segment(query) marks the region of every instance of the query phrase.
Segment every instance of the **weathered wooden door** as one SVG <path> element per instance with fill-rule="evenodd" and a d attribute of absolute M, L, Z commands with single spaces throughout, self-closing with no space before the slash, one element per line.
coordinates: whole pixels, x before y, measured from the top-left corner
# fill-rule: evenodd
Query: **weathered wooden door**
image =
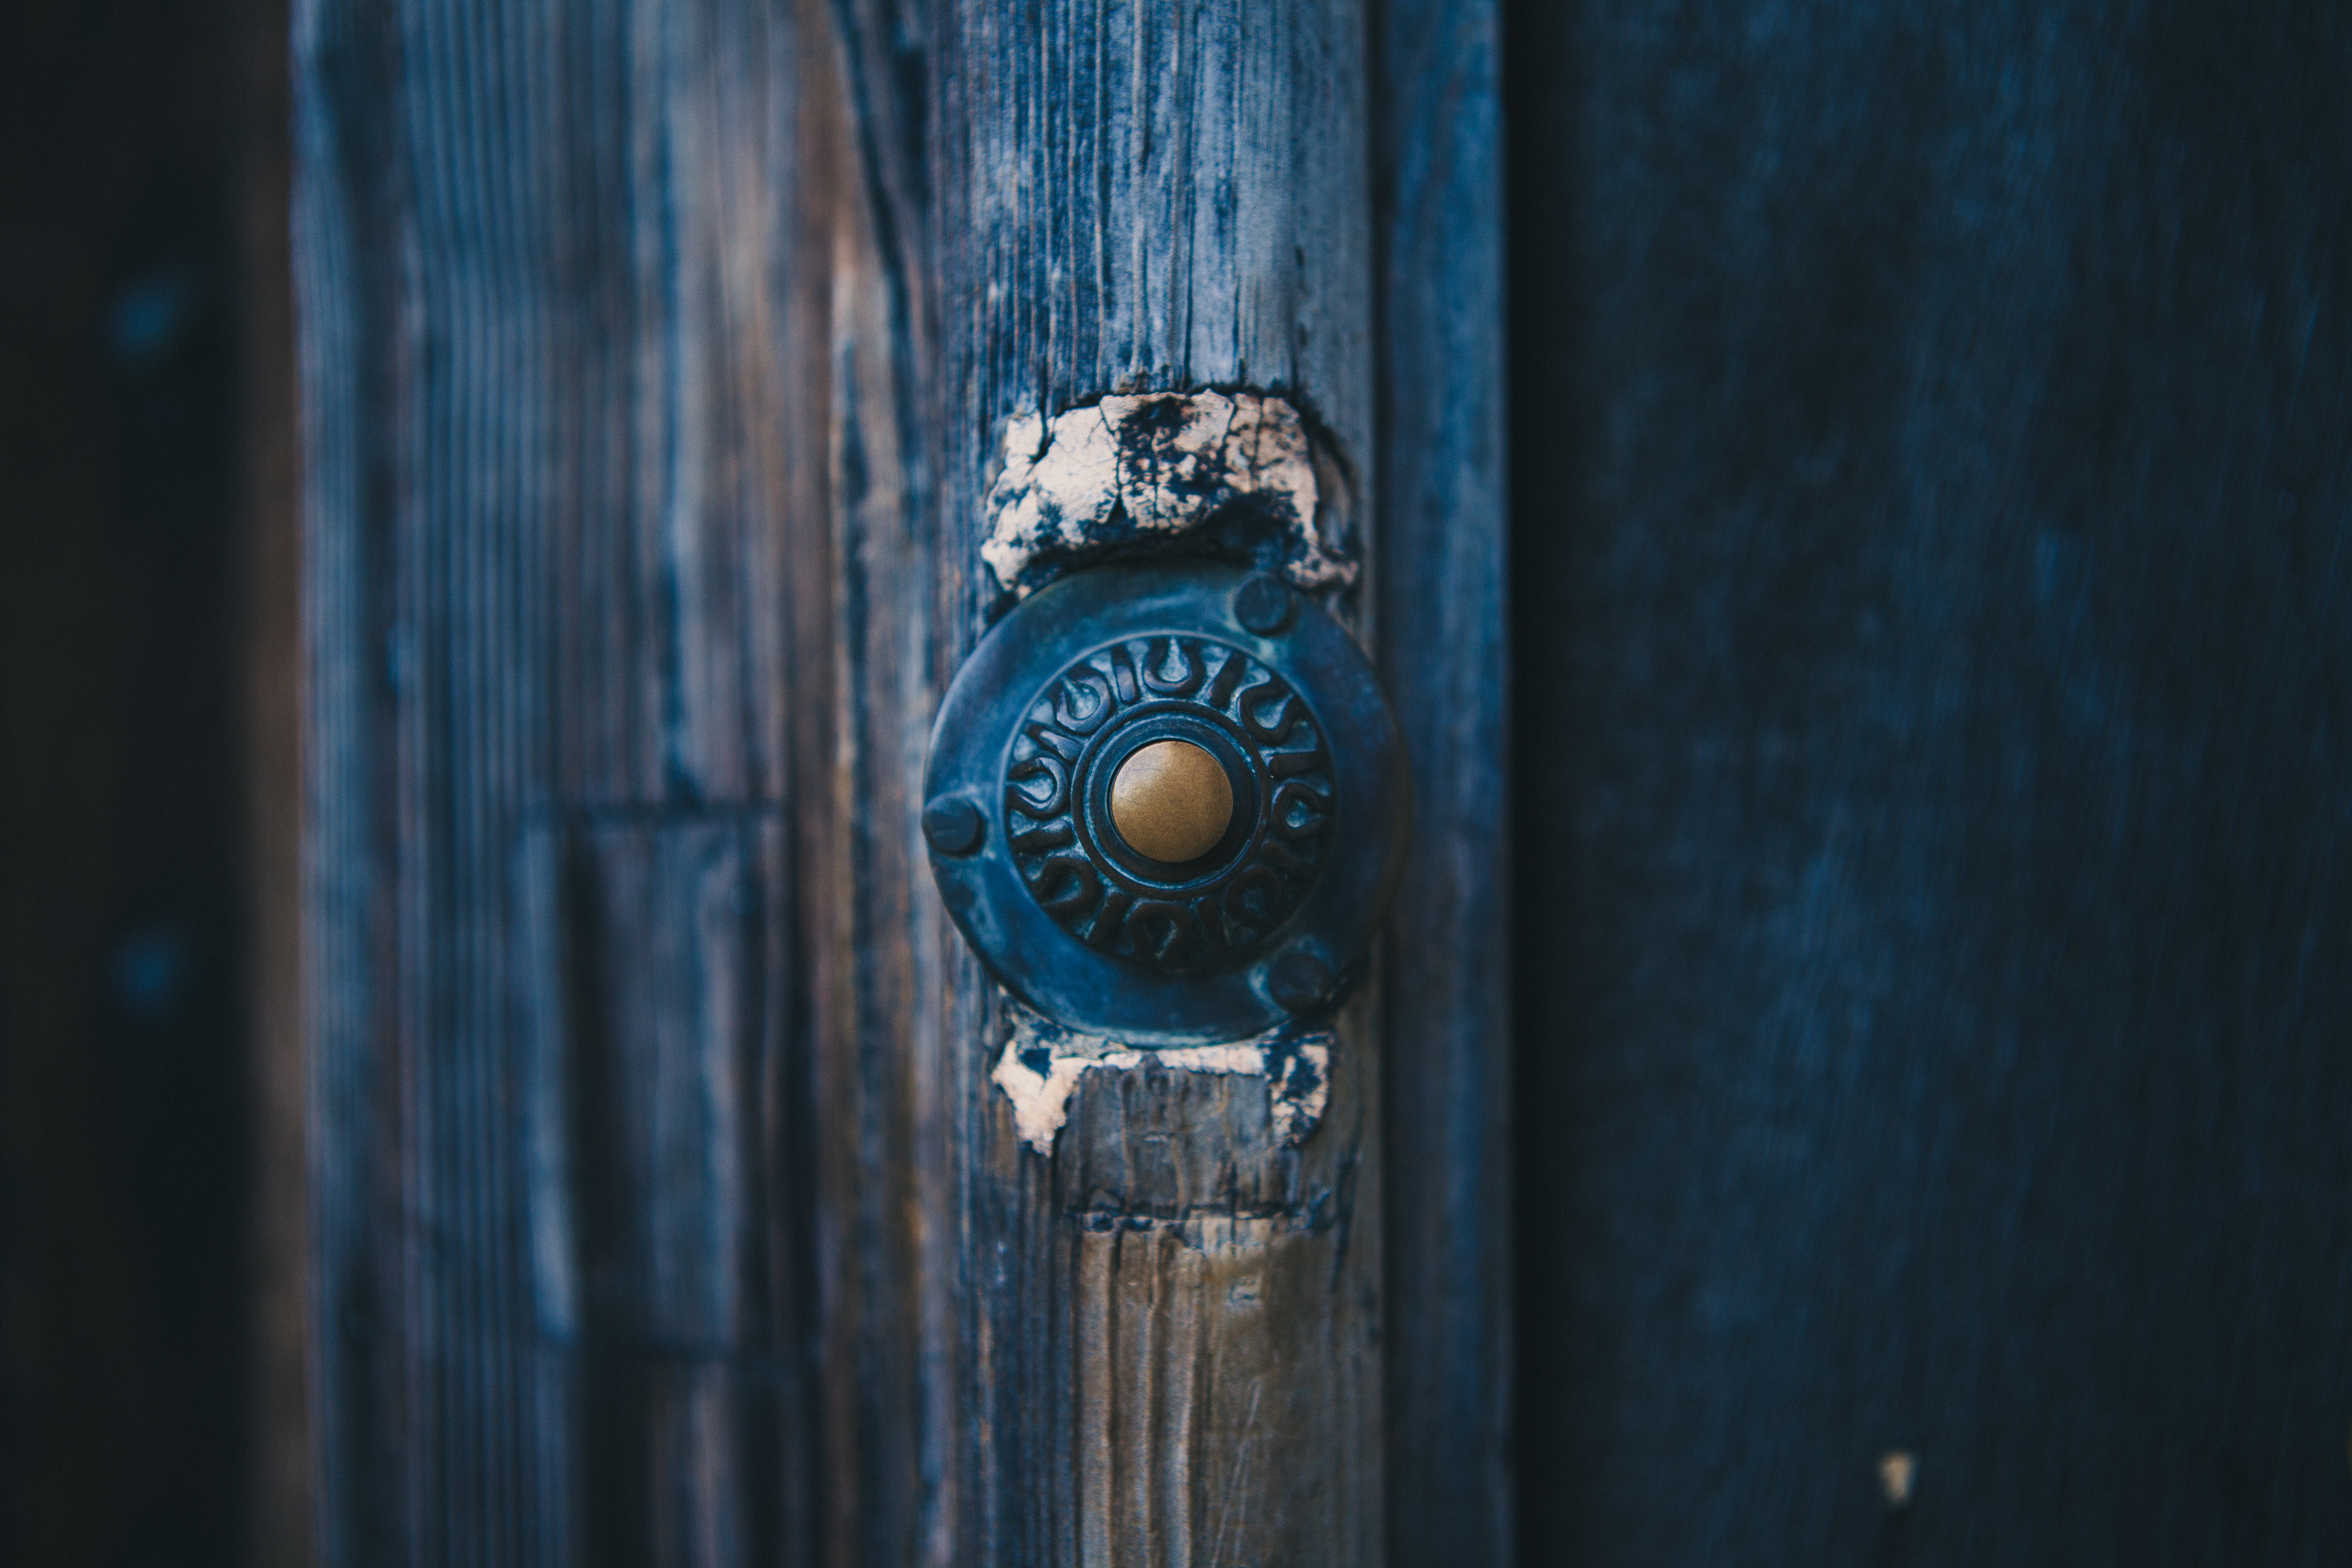
<path fill-rule="evenodd" d="M 312 1065 L 314 1359 L 324 1556 L 334 1563 L 1500 1563 L 1509 1553 L 1505 1462 L 1507 983 L 1496 37 L 1492 6 L 1305 0 L 1049 6 L 308 0 L 297 7 L 297 220 L 307 479 L 307 1033 Z M 1153 1054 L 1013 1049 L 1030 1026 L 963 947 L 931 885 L 918 823 L 927 736 L 947 683 L 991 622 L 1037 584 L 1109 556 L 1234 559 L 1283 573 L 1376 654 L 1409 751 L 1418 815 L 1397 910 L 1369 975 L 1328 1024 L 1328 1092 L 1312 1110 L 1282 1103 L 1264 1066 L 1171 1067 Z M 1059 476 L 1061 511 L 1024 533 L 1006 486 L 1108 430 L 1112 468 Z M 1213 426 L 1217 439 L 1174 454 L 1119 431 Z M 1173 501 L 1148 471 L 1156 453 L 1208 476 Z"/>

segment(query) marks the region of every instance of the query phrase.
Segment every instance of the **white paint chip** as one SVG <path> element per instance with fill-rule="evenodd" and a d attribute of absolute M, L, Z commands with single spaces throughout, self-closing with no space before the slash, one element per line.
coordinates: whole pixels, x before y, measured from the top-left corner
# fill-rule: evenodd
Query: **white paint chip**
<path fill-rule="evenodd" d="M 1016 1006 L 1013 1034 L 991 1077 L 1010 1100 L 1021 1140 L 1039 1153 L 1050 1155 L 1056 1134 L 1066 1122 L 1069 1099 L 1085 1073 L 1096 1069 L 1133 1070 L 1144 1068 L 1262 1077 L 1269 1080 L 1275 1131 L 1285 1145 L 1297 1146 L 1317 1128 L 1328 1103 L 1332 1037 L 1326 1033 L 1290 1041 L 1269 1036 L 1238 1044 L 1145 1050 L 1063 1030 Z"/>
<path fill-rule="evenodd" d="M 1048 419 L 1032 411 L 1014 416 L 1005 428 L 1003 468 L 987 495 L 987 534 L 980 552 L 1003 589 L 1024 595 L 1036 585 L 1030 569 L 1045 561 L 1145 540 L 1166 542 L 1244 506 L 1252 511 L 1260 543 L 1296 586 L 1311 592 L 1346 586 L 1357 570 L 1326 545 L 1347 496 L 1337 464 L 1322 460 L 1298 411 L 1285 399 L 1251 393 L 1209 393 L 1111 396 Z"/>

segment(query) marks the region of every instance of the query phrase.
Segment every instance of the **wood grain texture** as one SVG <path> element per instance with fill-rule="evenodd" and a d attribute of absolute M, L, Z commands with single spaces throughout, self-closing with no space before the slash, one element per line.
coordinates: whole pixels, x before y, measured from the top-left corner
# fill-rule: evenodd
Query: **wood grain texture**
<path fill-rule="evenodd" d="M 1322 1131 L 1285 1148 L 1263 1079 L 1145 1068 L 1090 1073 L 1051 1159 L 1025 1150 L 990 1075 L 1010 1020 L 938 905 L 916 830 L 921 766 L 939 696 L 997 601 L 978 557 L 983 497 L 1003 419 L 1121 389 L 1253 386 L 1297 397 L 1351 468 L 1330 523 L 1360 555 L 1374 453 L 1363 37 L 1349 5 L 1113 7 L 1010 19 L 985 6 L 932 16 L 852 0 L 771 11 L 698 0 L 542 9 L 311 2 L 298 8 L 310 766 L 306 886 L 323 1536 L 328 1562 L 1377 1563 L 1381 1560 L 1380 1083 L 1373 1001 L 1348 1012 Z"/>
<path fill-rule="evenodd" d="M 2352 467 L 2352 21 L 2322 5 L 1906 4 L 1866 8 L 1734 3 L 1526 5 L 1513 11 L 1515 321 L 1522 834 L 1528 1562 L 1843 1564 L 2336 1562 L 2352 1552 L 2346 1430 L 2352 1413 L 2351 963 Z M 1894 1448 L 1916 1457 L 1909 1506 L 1889 1510 L 1875 1464 Z"/>
<path fill-rule="evenodd" d="M 922 750 L 943 679 L 938 618 L 942 572 L 929 478 L 929 343 L 924 214 L 922 35 L 907 19 L 844 4 L 809 20 L 838 69 L 814 72 L 802 123 L 808 137 L 803 252 L 830 284 L 810 305 L 811 338 L 823 351 L 802 363 L 800 386 L 825 389 L 818 441 L 795 472 L 793 574 L 799 668 L 827 674 L 795 708 L 796 810 L 812 1059 L 822 1449 L 820 1541 L 826 1563 L 889 1565 L 950 1561 L 961 1535 L 963 1363 L 952 1316 L 960 1237 L 950 1223 L 952 1158 L 941 1075 L 980 1002 L 973 981 L 950 982 L 945 916 L 935 909 L 916 835 Z"/>
<path fill-rule="evenodd" d="M 1372 388 L 1366 43 L 1359 7 L 1324 0 L 1266 6 L 1213 0 L 1190 6 L 1094 4 L 1024 12 L 977 5 L 946 12 L 939 46 L 938 207 L 942 344 L 951 397 L 976 418 L 954 432 L 960 458 L 943 469 L 952 497 L 980 479 L 999 423 L 1018 406 L 1051 414 L 1104 394 L 1237 385 L 1286 393 L 1314 410 L 1358 465 L 1371 452 Z"/>
<path fill-rule="evenodd" d="M 1050 1161 L 1025 1151 L 987 1071 L 1005 1036 L 1001 1011 L 940 921 L 941 973 L 988 1006 L 942 1033 L 940 1103 L 954 1152 L 955 1320 L 972 1416 L 943 1469 L 970 1490 L 951 1503 L 961 1562 L 1374 1563 L 1381 1561 L 1378 1023 L 1369 1008 L 1346 1017 L 1324 1129 L 1297 1152 L 1279 1147 L 1264 1080 L 1144 1069 L 1087 1073 Z M 1317 417 L 1352 470 L 1328 526 L 1358 551 L 1373 450 L 1364 36 L 1352 5 L 962 8 L 942 17 L 930 60 L 932 148 L 927 184 L 937 308 L 938 649 L 951 656 L 971 646 L 995 595 L 977 561 L 983 497 L 1006 417 L 1024 409 L 1049 416 L 1104 393 L 1236 387 L 1284 393 Z"/>
<path fill-rule="evenodd" d="M 1381 668 L 1412 756 L 1416 829 L 1386 944 L 1389 1533 L 1393 1562 L 1459 1568 L 1511 1562 L 1510 1060 L 1514 1034 L 1510 993 L 1509 599 L 1507 573 L 1500 19 L 1493 4 L 1392 0 L 1376 9 L 1374 100 L 1380 424 L 1378 573 Z"/>
<path fill-rule="evenodd" d="M 794 438 L 777 403 L 795 363 L 784 287 L 796 185 L 794 16 L 730 5 L 368 6 L 299 5 L 297 248 L 305 405 L 309 783 L 307 935 L 322 1553 L 341 1563 L 751 1562 L 804 1555 L 811 1387 L 803 1351 L 806 1189 L 793 1111 L 796 917 L 789 867 L 785 476 Z"/>

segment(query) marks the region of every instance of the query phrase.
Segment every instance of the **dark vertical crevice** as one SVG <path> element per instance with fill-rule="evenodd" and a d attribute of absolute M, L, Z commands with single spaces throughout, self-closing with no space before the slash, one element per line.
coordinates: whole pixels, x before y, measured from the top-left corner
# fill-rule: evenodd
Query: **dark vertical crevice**
<path fill-rule="evenodd" d="M 1579 740 L 1563 710 L 1574 679 L 1562 613 L 1580 527 L 1578 479 L 1591 460 L 1574 330 L 1579 268 L 1569 206 L 1580 146 L 1575 113 L 1583 79 L 1573 41 L 1578 8 L 1538 0 L 1507 0 L 1503 8 L 1509 365 L 1510 605 L 1513 631 L 1512 789 L 1519 807 L 1514 823 L 1515 1095 L 1512 1111 L 1514 1173 L 1516 1535 L 1524 1568 L 1554 1568 L 1580 1483 L 1561 1396 L 1566 1375 L 1560 1325 L 1574 1262 L 1556 1235 L 1559 1189 L 1570 1176 L 1559 1122 L 1577 1037 L 1568 1024 L 1572 999 L 1563 957 L 1573 936 L 1573 803 L 1565 787 Z"/>
<path fill-rule="evenodd" d="M 608 887 L 592 829 L 566 832 L 562 894 L 566 1082 L 581 1318 L 578 1343 L 581 1552 L 589 1564 L 625 1568 L 654 1561 L 656 1499 L 649 1489 L 657 1471 L 648 1444 L 652 1401 L 647 1384 L 657 1370 L 645 1356 L 641 1245 L 633 1219 L 644 1173 L 635 1169 L 622 1098 L 629 1089 L 614 1013 L 615 959 L 606 935 L 614 928 Z"/>

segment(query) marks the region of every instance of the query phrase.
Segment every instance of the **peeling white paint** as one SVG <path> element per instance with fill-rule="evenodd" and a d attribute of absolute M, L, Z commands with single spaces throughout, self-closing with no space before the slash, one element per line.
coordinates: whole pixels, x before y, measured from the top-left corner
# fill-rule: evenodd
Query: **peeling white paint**
<path fill-rule="evenodd" d="M 1328 1100 L 1331 1037 L 1324 1036 L 1318 1042 L 1298 1044 L 1293 1056 L 1279 1058 L 1271 1049 L 1264 1054 L 1268 1078 L 1275 1079 L 1272 1117 L 1277 1135 L 1286 1145 L 1296 1147 L 1318 1126 Z"/>
<path fill-rule="evenodd" d="M 1317 592 L 1351 584 L 1357 568 L 1332 552 L 1326 540 L 1346 499 L 1336 463 L 1321 462 L 1297 410 L 1284 399 L 1253 393 L 1114 395 L 1047 419 L 1033 411 L 1017 415 L 1006 426 L 1003 468 L 986 499 L 988 531 L 980 552 L 1003 589 L 1024 595 L 1037 584 L 1024 579 L 1041 558 L 1148 538 L 1171 539 L 1204 523 L 1238 501 L 1252 501 L 1261 527 L 1277 536 L 1276 564 L 1299 588 Z"/>
<path fill-rule="evenodd" d="M 1050 1058 L 1050 1068 L 1042 1075 L 1022 1062 L 1017 1040 L 1009 1044 L 991 1077 L 1011 1100 L 1018 1131 L 1024 1142 L 1041 1153 L 1050 1154 L 1055 1136 L 1066 1121 L 1068 1099 L 1081 1075 L 1098 1064 L 1098 1058 L 1059 1057 Z"/>
<path fill-rule="evenodd" d="M 1013 1033 L 991 1077 L 1011 1101 L 1021 1140 L 1041 1154 L 1051 1154 L 1056 1134 L 1066 1122 L 1069 1100 L 1083 1074 L 1094 1069 L 1131 1070 L 1151 1065 L 1166 1069 L 1262 1077 L 1269 1080 L 1272 1118 L 1276 1134 L 1286 1145 L 1297 1146 L 1318 1126 L 1328 1102 L 1332 1036 L 1321 1033 L 1300 1040 L 1270 1036 L 1238 1044 L 1145 1050 L 1066 1031 L 1015 1006 Z"/>

